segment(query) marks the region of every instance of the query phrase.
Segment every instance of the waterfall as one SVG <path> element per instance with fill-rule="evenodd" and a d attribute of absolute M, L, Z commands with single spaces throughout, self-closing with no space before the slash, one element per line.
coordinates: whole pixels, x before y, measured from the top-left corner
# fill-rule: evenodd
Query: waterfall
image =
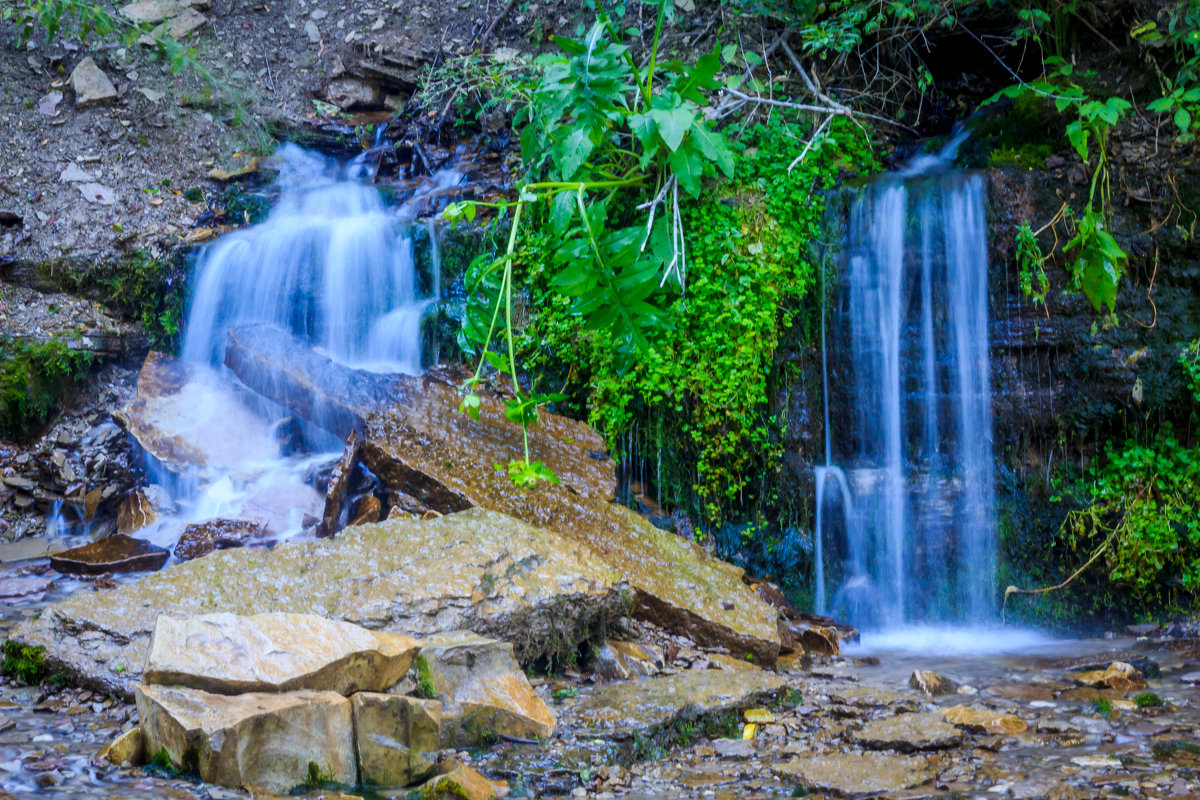
<path fill-rule="evenodd" d="M 945 157 L 924 159 L 858 190 L 851 209 L 839 287 L 831 294 L 835 306 L 823 315 L 822 341 L 826 412 L 826 463 L 815 471 L 817 537 L 829 562 L 817 564 L 817 608 L 869 628 L 919 623 L 960 623 L 993 618 L 996 549 L 988 346 L 987 261 L 984 181 L 981 176 L 950 170 Z M 826 574 L 837 589 L 826 604 Z"/>
<path fill-rule="evenodd" d="M 285 145 L 278 153 L 280 200 L 263 223 L 224 236 L 201 254 L 184 335 L 183 358 L 187 361 L 220 365 L 223 356 L 226 330 L 234 324 L 266 321 L 288 329 L 324 350 L 332 358 L 358 368 L 415 373 L 420 370 L 419 325 L 425 310 L 437 300 L 436 282 L 421 293 L 415 270 L 413 227 L 403 207 L 389 210 L 377 189 L 356 179 L 362 168 L 353 162 L 349 167 L 293 145 Z M 446 170 L 425 186 L 422 194 L 457 183 L 460 174 Z"/>
<path fill-rule="evenodd" d="M 168 547 L 175 545 L 183 525 L 215 519 L 249 520 L 262 526 L 264 540 L 278 541 L 305 532 L 322 514 L 323 498 L 314 487 L 315 472 L 339 455 L 342 443 L 326 431 L 291 419 L 283 409 L 246 389 L 223 365 L 227 329 L 242 323 L 268 323 L 287 329 L 333 359 L 350 366 L 381 372 L 421 372 L 421 318 L 439 301 L 439 268 L 435 230 L 416 221 L 416 208 L 424 196 L 457 185 L 462 173 L 445 169 L 424 182 L 404 205 L 388 205 L 382 192 L 368 182 L 373 173 L 362 157 L 347 164 L 292 145 L 283 145 L 270 161 L 278 170 L 278 200 L 263 222 L 226 234 L 198 254 L 183 335 L 179 386 L 139 388 L 172 396 L 171 414 L 157 421 L 161 435 L 185 442 L 202 441 L 204 454 L 223 456 L 193 467 L 147 459 L 150 478 L 171 499 L 169 511 L 137 535 Z M 431 274 L 422 276 L 417 263 L 427 252 Z"/>

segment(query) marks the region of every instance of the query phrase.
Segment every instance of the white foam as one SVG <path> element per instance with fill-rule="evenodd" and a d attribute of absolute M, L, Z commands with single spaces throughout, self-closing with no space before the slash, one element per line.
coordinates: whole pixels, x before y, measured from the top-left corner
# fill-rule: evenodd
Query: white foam
<path fill-rule="evenodd" d="M 964 627 L 909 626 L 862 633 L 858 644 L 848 645 L 843 648 L 850 655 L 890 653 L 919 652 L 926 655 L 943 656 L 1030 652 L 1053 648 L 1061 642 L 1041 632 L 1030 629 L 1004 626 Z"/>

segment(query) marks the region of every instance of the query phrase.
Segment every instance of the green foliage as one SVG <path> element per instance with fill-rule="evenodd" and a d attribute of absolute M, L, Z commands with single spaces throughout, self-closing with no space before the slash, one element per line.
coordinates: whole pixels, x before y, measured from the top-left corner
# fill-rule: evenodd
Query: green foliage
<path fill-rule="evenodd" d="M 153 348 L 162 352 L 173 353 L 178 345 L 184 310 L 186 287 L 186 274 L 181 257 L 176 257 L 169 261 L 158 261 L 144 251 L 139 251 L 124 261 L 103 265 L 72 279 L 70 288 L 76 292 L 90 294 L 125 316 L 141 322 Z"/>
<path fill-rule="evenodd" d="M 1162 4 L 1154 18 L 1138 22 L 1130 31 L 1130 36 L 1143 46 L 1148 56 L 1147 61 L 1154 67 L 1162 89 L 1162 96 L 1147 105 L 1148 111 L 1167 115 L 1178 133 L 1180 142 L 1189 143 L 1194 141 L 1194 122 L 1200 109 L 1200 5 L 1190 0 L 1178 0 Z"/>
<path fill-rule="evenodd" d="M 1200 337 L 1181 349 L 1179 360 L 1180 364 L 1184 371 L 1189 386 L 1196 403 L 1200 405 Z"/>
<path fill-rule="evenodd" d="M 678 189 L 697 197 L 703 177 L 716 169 L 730 175 L 734 160 L 726 142 L 699 112 L 707 91 L 716 88 L 721 59 L 714 51 L 691 66 L 675 61 L 657 62 L 657 47 L 667 4 L 662 1 L 648 65 L 638 66 L 612 23 L 603 15 L 581 40 L 556 38 L 561 53 L 544 55 L 535 60 L 536 75 L 527 104 L 516 115 L 527 178 L 515 202 L 494 204 L 463 202 L 446 208 L 448 220 L 473 220 L 478 206 L 490 206 L 511 217 L 507 248 L 499 258 L 480 257 L 468 271 L 467 283 L 476 300 L 468 306 L 463 328 L 465 344 L 481 356 L 475 376 L 465 384 L 462 411 L 477 416 L 480 402 L 474 392 L 486 363 L 511 377 L 514 397 L 508 404 L 508 416 L 526 428 L 536 422 L 539 406 L 562 399 L 556 394 L 524 391 L 517 379 L 512 297 L 521 221 L 527 209 L 547 223 L 556 245 L 546 256 L 552 267 L 554 292 L 567 299 L 567 311 L 588 330 L 604 332 L 610 339 L 616 366 L 622 370 L 648 346 L 648 337 L 667 323 L 653 296 L 668 282 L 681 289 L 687 282 Z M 524 459 L 509 466 L 508 472 L 515 484 L 531 487 L 552 476 L 548 468 L 530 460 L 526 436 Z M 647 223 L 637 206 L 652 182 L 655 194 Z M 507 347 L 507 360 L 491 351 L 493 339 L 502 337 Z M 502 308 L 504 312 L 503 333 L 496 337 Z M 654 220 L 659 204 L 665 213 Z"/>
<path fill-rule="evenodd" d="M 1152 692 L 1143 692 L 1134 696 L 1133 700 L 1137 708 L 1154 708 L 1163 706 L 1164 702 L 1158 695 Z"/>
<path fill-rule="evenodd" d="M 1091 73 L 1076 70 L 1075 65 L 1058 56 L 1044 59 L 1047 72 L 1041 80 L 1021 83 L 1005 88 L 984 102 L 986 106 L 1002 97 L 1017 98 L 1041 97 L 1052 101 L 1056 110 L 1070 119 L 1065 128 L 1067 140 L 1083 162 L 1093 169 L 1087 203 L 1075 226 L 1074 234 L 1063 248 L 1064 253 L 1074 250 L 1069 267 L 1074 287 L 1089 298 L 1097 312 L 1106 307 L 1111 314 L 1115 308 L 1116 294 L 1128 257 L 1109 231 L 1111 210 L 1107 144 L 1109 133 L 1132 109 L 1132 104 L 1121 97 L 1093 97 L 1084 86 L 1094 77 Z"/>
<path fill-rule="evenodd" d="M 1111 702 L 1108 698 L 1102 697 L 1097 697 L 1092 704 L 1093 711 L 1100 716 L 1109 719 L 1112 717 L 1113 709 Z"/>
<path fill-rule="evenodd" d="M 422 699 L 434 699 L 437 695 L 436 689 L 433 682 L 429 665 L 427 660 L 423 655 L 418 655 L 414 660 L 413 668 L 415 669 L 417 677 L 417 685 L 413 692 L 413 696 Z"/>
<path fill-rule="evenodd" d="M 1024 297 L 1034 304 L 1045 307 L 1049 286 L 1048 279 L 1044 270 L 1046 258 L 1043 254 L 1029 222 L 1026 220 L 1018 225 L 1015 235 L 1016 253 L 1019 271 L 1019 286 Z"/>
<path fill-rule="evenodd" d="M 0 673 L 14 677 L 26 684 L 35 684 L 41 681 L 46 675 L 44 660 L 45 647 L 41 646 L 32 647 L 10 640 L 5 640 L 3 644 L 3 659 L 0 663 Z"/>
<path fill-rule="evenodd" d="M 71 389 L 85 378 L 95 360 L 94 354 L 88 351 L 71 349 L 65 341 L 55 339 L 42 343 L 17 340 L 0 340 L 0 436 L 23 439 L 53 416 Z"/>
<path fill-rule="evenodd" d="M 1105 464 L 1079 480 L 1073 490 L 1085 508 L 1068 516 L 1064 529 L 1072 548 L 1083 547 L 1091 550 L 1108 543 L 1105 555 L 1109 578 L 1145 606 L 1158 608 L 1187 607 L 1189 600 L 1200 593 L 1200 449 L 1179 442 L 1170 426 L 1163 426 L 1148 445 L 1131 440 L 1118 448 L 1109 445 Z"/>

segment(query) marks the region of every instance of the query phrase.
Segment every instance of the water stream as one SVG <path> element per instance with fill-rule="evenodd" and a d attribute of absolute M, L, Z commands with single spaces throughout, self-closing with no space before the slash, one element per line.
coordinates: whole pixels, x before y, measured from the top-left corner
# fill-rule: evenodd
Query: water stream
<path fill-rule="evenodd" d="M 993 619 L 996 546 L 987 324 L 987 256 L 983 177 L 949 169 L 960 135 L 938 155 L 915 158 L 906 168 L 859 189 L 851 209 L 840 283 L 826 312 L 823 346 L 826 408 L 826 463 L 816 470 L 817 539 L 822 547 L 815 594 L 818 609 L 868 629 L 910 624 L 978 622 Z M 832 600 L 826 600 L 829 565 L 834 588 Z"/>

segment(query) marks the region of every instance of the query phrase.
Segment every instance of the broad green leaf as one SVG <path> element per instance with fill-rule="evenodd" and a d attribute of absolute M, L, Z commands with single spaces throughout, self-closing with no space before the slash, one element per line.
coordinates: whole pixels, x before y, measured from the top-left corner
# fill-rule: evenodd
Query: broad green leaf
<path fill-rule="evenodd" d="M 727 177 L 732 177 L 734 172 L 734 157 L 723 136 L 709 128 L 704 121 L 697 119 L 692 125 L 693 138 L 703 156 L 716 164 Z"/>
<path fill-rule="evenodd" d="M 1175 98 L 1171 96 L 1167 96 L 1156 99 L 1147 105 L 1147 110 L 1160 113 L 1170 110 L 1175 104 Z"/>
<path fill-rule="evenodd" d="M 560 167 L 563 180 L 569 180 L 575 176 L 579 169 L 591 154 L 594 144 L 589 136 L 589 131 L 582 127 L 576 127 L 559 147 L 557 161 Z"/>
<path fill-rule="evenodd" d="M 647 113 L 655 122 L 659 134 L 670 151 L 676 151 L 679 147 L 696 116 L 695 112 L 685 104 L 681 104 L 670 109 L 652 109 Z"/>
<path fill-rule="evenodd" d="M 668 163 L 679 184 L 693 197 L 697 197 L 700 191 L 703 168 L 701 158 L 692 147 L 681 147 L 668 155 Z"/>
<path fill-rule="evenodd" d="M 1177 127 L 1183 132 L 1187 132 L 1190 126 L 1191 120 L 1191 113 L 1186 109 L 1181 107 L 1175 112 L 1174 121 Z"/>

